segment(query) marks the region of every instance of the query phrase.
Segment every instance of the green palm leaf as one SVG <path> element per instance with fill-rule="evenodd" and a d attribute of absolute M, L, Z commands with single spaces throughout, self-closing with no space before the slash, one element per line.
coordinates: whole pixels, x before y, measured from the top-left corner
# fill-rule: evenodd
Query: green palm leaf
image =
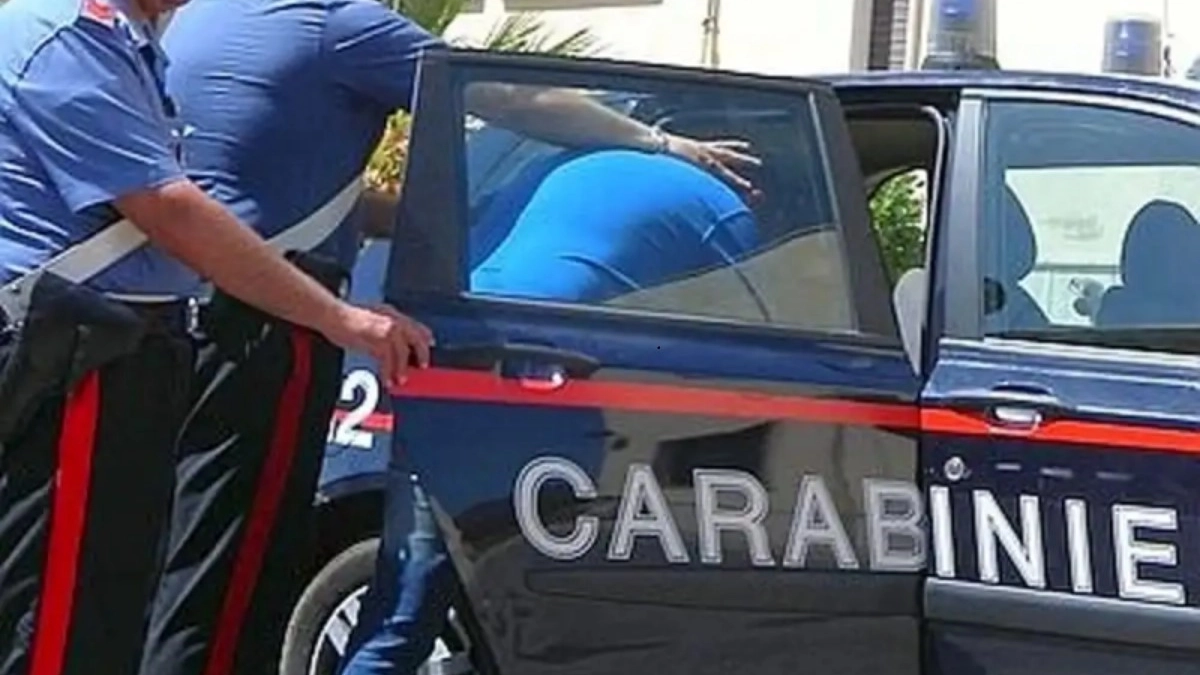
<path fill-rule="evenodd" d="M 466 7 L 466 0 L 383 0 L 388 6 L 412 20 L 434 34 L 441 35 Z"/>

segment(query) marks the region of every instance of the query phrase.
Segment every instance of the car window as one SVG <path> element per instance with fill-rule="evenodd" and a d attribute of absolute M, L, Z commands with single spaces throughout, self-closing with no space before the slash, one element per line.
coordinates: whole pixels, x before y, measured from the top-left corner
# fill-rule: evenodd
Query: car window
<path fill-rule="evenodd" d="M 1200 327 L 1200 177 L 1200 133 L 1190 125 L 1145 113 L 1096 106 L 1023 102 L 999 102 L 988 106 L 984 188 L 979 243 L 984 334 L 1134 346 L 1165 347 L 1164 335 Z"/>
<path fill-rule="evenodd" d="M 850 277 L 821 134 L 812 100 L 808 96 L 674 84 L 634 91 L 592 90 L 577 93 L 667 132 L 704 140 L 745 140 L 762 164 L 738 169 L 756 188 L 749 193 L 710 170 L 670 155 L 605 147 L 570 147 L 532 138 L 541 132 L 520 133 L 469 115 L 464 121 L 467 186 L 469 291 L 473 295 L 561 303 L 814 330 L 854 331 L 856 326 Z"/>

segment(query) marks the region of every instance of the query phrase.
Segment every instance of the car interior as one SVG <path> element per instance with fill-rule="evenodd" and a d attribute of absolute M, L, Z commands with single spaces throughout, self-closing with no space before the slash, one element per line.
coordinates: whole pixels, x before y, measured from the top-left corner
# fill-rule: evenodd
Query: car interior
<path fill-rule="evenodd" d="M 635 118 L 674 133 L 697 138 L 747 139 L 763 165 L 745 173 L 762 192 L 762 199 L 750 204 L 763 234 L 764 247 L 749 256 L 754 262 L 735 269 L 697 270 L 690 276 L 609 300 L 609 306 L 648 309 L 706 305 L 716 315 L 759 323 L 787 323 L 787 317 L 803 316 L 806 328 L 850 325 L 852 308 L 831 299 L 848 296 L 844 270 L 829 268 L 840 263 L 840 238 L 832 225 L 835 219 L 819 148 L 806 147 L 811 139 L 795 131 L 810 123 L 795 117 L 808 109 L 785 105 L 773 107 L 756 100 L 743 101 L 673 94 L 640 97 L 629 111 Z M 865 180 L 864 192 L 868 197 L 887 180 L 912 170 L 922 170 L 928 178 L 936 176 L 945 144 L 945 120 L 935 109 L 911 103 L 847 105 L 847 122 Z M 485 213 L 512 175 L 555 153 L 557 149 L 501 130 L 484 126 L 485 133 L 473 133 L 467 146 L 471 178 L 469 192 L 474 213 Z M 924 312 L 924 269 L 913 269 L 896 281 L 893 301 L 909 355 L 914 356 Z M 793 286 L 799 291 L 789 298 L 764 297 L 753 288 Z M 472 242 L 472 248 L 486 249 L 489 244 Z"/>
<path fill-rule="evenodd" d="M 1200 296 L 1196 292 L 1200 277 L 1200 226 L 1189 211 L 1177 203 L 1163 200 L 1153 200 L 1135 214 L 1124 238 L 1120 263 L 1121 282 L 1107 289 L 1101 298 L 1095 321 L 1097 327 L 1147 325 L 1194 325 L 1200 322 Z"/>
<path fill-rule="evenodd" d="M 1002 308 L 986 317 L 988 334 L 1012 337 L 1036 337 L 1052 330 L 1057 341 L 1119 345 L 1135 348 L 1161 348 L 1169 343 L 1175 350 L 1196 351 L 1200 346 L 1196 337 L 1188 337 L 1200 322 L 1200 298 L 1192 290 L 1200 279 L 1200 268 L 1194 264 L 1200 254 L 1200 228 L 1194 214 L 1180 202 L 1159 195 L 1171 192 L 1170 187 L 1133 188 L 1144 203 L 1137 205 L 1127 224 L 1117 230 L 1121 235 L 1119 248 L 1113 251 L 1114 282 L 1110 285 L 1071 279 L 1071 289 L 1078 295 L 1073 310 L 1086 320 L 1081 324 L 1064 325 L 1051 320 L 1020 284 L 1040 261 L 1035 232 L 1049 226 L 1032 219 L 1028 209 L 1006 183 L 1004 203 L 990 221 L 1000 226 L 984 228 L 991 277 L 1002 287 Z M 1111 116 L 1085 109 L 1069 118 L 1059 112 L 1030 109 L 1008 117 L 992 136 L 995 160 L 1006 171 L 1039 171 L 1069 173 L 1074 169 L 1095 173 L 1110 170 L 1115 177 L 1140 170 L 1165 175 L 1195 167 L 1198 148 L 1188 137 L 1165 129 L 1151 136 L 1144 128 L 1119 123 Z M 1001 181 L 1000 174 L 993 168 L 991 182 Z M 1099 135 L 1107 140 L 1102 145 L 1094 142 Z M 1169 140 L 1147 143 L 1149 137 Z"/>
<path fill-rule="evenodd" d="M 812 136 L 797 131 L 811 127 L 807 106 L 796 106 L 791 98 L 776 105 L 768 98 L 744 100 L 710 100 L 691 97 L 672 98 L 656 97 L 653 115 L 643 120 L 672 133 L 702 139 L 736 139 L 748 141 L 753 154 L 762 160 L 761 166 L 738 168 L 760 193 L 759 199 L 747 201 L 758 225 L 761 244 L 736 266 L 694 270 L 688 275 L 654 287 L 612 299 L 608 305 L 667 310 L 674 306 L 707 307 L 714 315 L 751 322 L 786 325 L 796 317 L 804 317 L 804 325 L 843 326 L 850 322 L 851 308 L 834 300 L 846 296 L 842 272 L 831 247 L 838 245 L 832 203 L 819 148 L 811 147 Z M 790 285 L 798 290 L 793 295 L 770 291 Z"/>
<path fill-rule="evenodd" d="M 846 105 L 848 126 L 864 177 L 864 191 L 869 199 L 891 179 L 912 171 L 923 171 L 928 188 L 924 209 L 926 215 L 925 232 L 929 233 L 930 214 L 935 200 L 946 140 L 946 119 L 934 108 L 914 104 Z M 920 369 L 922 336 L 925 319 L 929 252 L 931 243 L 926 235 L 925 248 L 925 265 L 902 271 L 893 283 L 892 300 L 897 323 L 906 354 L 915 371 Z"/>

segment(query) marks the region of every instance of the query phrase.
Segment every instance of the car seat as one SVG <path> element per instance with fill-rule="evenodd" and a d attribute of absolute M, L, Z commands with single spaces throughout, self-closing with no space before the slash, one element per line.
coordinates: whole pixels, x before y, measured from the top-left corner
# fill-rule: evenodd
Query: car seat
<path fill-rule="evenodd" d="M 995 307 L 985 307 L 984 318 L 985 333 L 989 334 L 1040 329 L 1050 325 L 1047 316 L 1019 282 L 1031 272 L 1037 260 L 1037 246 L 1033 228 L 1026 211 L 1014 192 L 1006 186 L 998 225 L 982 229 L 982 241 L 984 280 L 998 286 L 1002 292 Z"/>
<path fill-rule="evenodd" d="M 1142 207 L 1133 218 L 1125 235 L 1120 264 L 1121 284 L 1108 289 L 1103 296 L 1095 323 L 1101 327 L 1122 327 L 1148 325 L 1185 324 L 1200 323 L 1200 226 L 1187 209 L 1178 203 L 1155 199 Z"/>

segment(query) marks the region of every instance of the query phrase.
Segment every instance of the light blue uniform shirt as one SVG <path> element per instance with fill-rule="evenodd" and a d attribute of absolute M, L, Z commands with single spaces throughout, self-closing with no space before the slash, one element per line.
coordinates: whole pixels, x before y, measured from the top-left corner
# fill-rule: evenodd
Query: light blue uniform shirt
<path fill-rule="evenodd" d="M 182 178 L 175 128 L 161 80 L 166 64 L 147 27 L 133 24 L 122 9 L 129 0 L 9 0 L 0 10 L 0 168 L 0 283 L 8 282 L 119 219 L 112 204 L 115 199 L 134 192 L 163 185 Z M 129 294 L 180 295 L 195 292 L 198 276 L 176 259 L 145 245 L 87 283 L 101 291 Z"/>
<path fill-rule="evenodd" d="M 313 213 L 363 170 L 380 137 L 390 112 L 410 108 L 417 60 L 422 50 L 443 46 L 443 42 L 376 0 L 193 0 L 176 12 L 162 42 L 171 59 L 167 88 L 179 106 L 182 119 L 191 131 L 183 143 L 190 177 L 267 239 Z M 350 270 L 358 253 L 357 211 L 318 250 Z"/>

